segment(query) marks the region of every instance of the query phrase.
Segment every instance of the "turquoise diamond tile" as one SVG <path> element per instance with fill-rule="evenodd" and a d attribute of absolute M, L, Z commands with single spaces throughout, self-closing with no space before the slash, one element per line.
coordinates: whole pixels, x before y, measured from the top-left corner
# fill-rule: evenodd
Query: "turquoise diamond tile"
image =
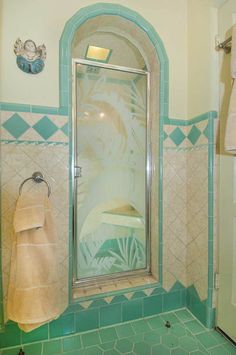
<path fill-rule="evenodd" d="M 208 123 L 206 127 L 203 132 L 203 133 L 208 140 L 209 136 L 209 125 Z"/>
<path fill-rule="evenodd" d="M 46 140 L 52 136 L 58 129 L 58 127 L 46 116 L 45 116 L 41 118 L 33 127 L 37 132 L 38 133 Z"/>
<path fill-rule="evenodd" d="M 185 135 L 179 127 L 178 127 L 176 128 L 175 128 L 169 136 L 174 143 L 178 146 L 181 144 L 186 137 Z"/>
<path fill-rule="evenodd" d="M 64 125 L 60 128 L 63 133 L 67 136 L 68 136 L 68 134 L 69 126 L 67 122 L 65 125 Z"/>
<path fill-rule="evenodd" d="M 187 137 L 192 144 L 195 145 L 201 134 L 201 131 L 194 125 L 191 129 Z"/>
<path fill-rule="evenodd" d="M 164 136 L 163 140 L 165 140 L 168 136 L 168 135 L 164 130 Z"/>
<path fill-rule="evenodd" d="M 14 137 L 18 139 L 21 135 L 25 133 L 30 127 L 30 125 L 22 119 L 22 117 L 16 113 L 8 119 L 3 125 L 4 128 Z"/>

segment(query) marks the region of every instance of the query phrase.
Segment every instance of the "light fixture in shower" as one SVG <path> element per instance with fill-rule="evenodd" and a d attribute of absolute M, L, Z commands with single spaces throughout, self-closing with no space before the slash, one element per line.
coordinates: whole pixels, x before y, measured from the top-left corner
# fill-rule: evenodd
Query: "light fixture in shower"
<path fill-rule="evenodd" d="M 105 48 L 89 45 L 88 44 L 87 50 L 85 55 L 85 59 L 102 62 L 104 63 L 108 63 L 109 60 L 112 52 L 112 49 Z"/>

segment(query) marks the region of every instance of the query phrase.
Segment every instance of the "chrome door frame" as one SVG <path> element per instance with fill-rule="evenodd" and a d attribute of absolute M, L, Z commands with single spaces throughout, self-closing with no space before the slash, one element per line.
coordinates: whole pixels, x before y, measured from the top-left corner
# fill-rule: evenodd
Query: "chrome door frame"
<path fill-rule="evenodd" d="M 82 284 L 88 284 L 99 280 L 104 281 L 123 278 L 130 276 L 143 276 L 151 274 L 151 209 L 152 172 L 153 166 L 152 161 L 151 130 L 150 111 L 150 73 L 149 71 L 104 63 L 97 62 L 85 59 L 73 58 L 72 61 L 72 126 L 71 124 L 72 132 L 72 147 L 71 170 L 71 179 L 73 200 L 72 203 L 72 211 L 73 221 L 72 225 L 73 243 L 72 259 L 73 269 L 73 287 L 77 287 Z M 77 225 L 76 221 L 77 215 L 77 200 L 76 167 L 78 167 L 77 150 L 77 122 L 76 118 L 77 114 L 77 105 L 76 68 L 77 64 L 85 65 L 131 73 L 145 75 L 147 79 L 146 88 L 146 145 L 146 156 L 145 193 L 145 210 L 146 208 L 145 218 L 146 258 L 146 268 L 130 271 L 118 272 L 114 274 L 102 275 L 100 276 L 78 279 L 77 272 L 77 250 L 78 246 L 77 229 Z"/>

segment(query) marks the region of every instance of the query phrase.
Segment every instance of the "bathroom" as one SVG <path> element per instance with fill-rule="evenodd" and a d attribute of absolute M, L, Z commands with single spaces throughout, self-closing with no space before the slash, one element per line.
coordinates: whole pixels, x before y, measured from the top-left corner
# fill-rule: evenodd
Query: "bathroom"
<path fill-rule="evenodd" d="M 233 77 L 231 68 L 236 66 L 236 0 L 149 0 L 145 2 L 130 0 L 97 2 L 89 0 L 33 0 L 0 0 L 0 94 L 1 148 L 0 168 L 1 194 L 0 355 L 52 355 L 56 354 L 101 355 L 135 355 L 236 354 L 236 277 L 234 273 L 236 260 L 234 230 L 235 162 L 233 149 L 227 149 L 227 138 L 234 140 L 234 128 L 228 125 L 236 98 L 232 89 Z"/>

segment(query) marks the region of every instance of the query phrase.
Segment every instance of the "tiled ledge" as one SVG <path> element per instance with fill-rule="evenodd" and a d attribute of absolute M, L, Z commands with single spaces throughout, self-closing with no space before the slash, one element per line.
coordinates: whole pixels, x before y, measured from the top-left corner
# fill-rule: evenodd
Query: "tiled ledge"
<path fill-rule="evenodd" d="M 152 276 L 141 276 L 135 277 L 123 278 L 119 280 L 116 279 L 107 281 L 102 283 L 100 281 L 92 285 L 84 286 L 82 285 L 73 289 L 73 299 L 77 300 L 78 299 L 85 298 L 97 295 L 122 291 L 126 294 L 130 293 L 131 289 L 138 287 L 148 286 L 147 285 L 155 287 L 158 281 Z"/>

